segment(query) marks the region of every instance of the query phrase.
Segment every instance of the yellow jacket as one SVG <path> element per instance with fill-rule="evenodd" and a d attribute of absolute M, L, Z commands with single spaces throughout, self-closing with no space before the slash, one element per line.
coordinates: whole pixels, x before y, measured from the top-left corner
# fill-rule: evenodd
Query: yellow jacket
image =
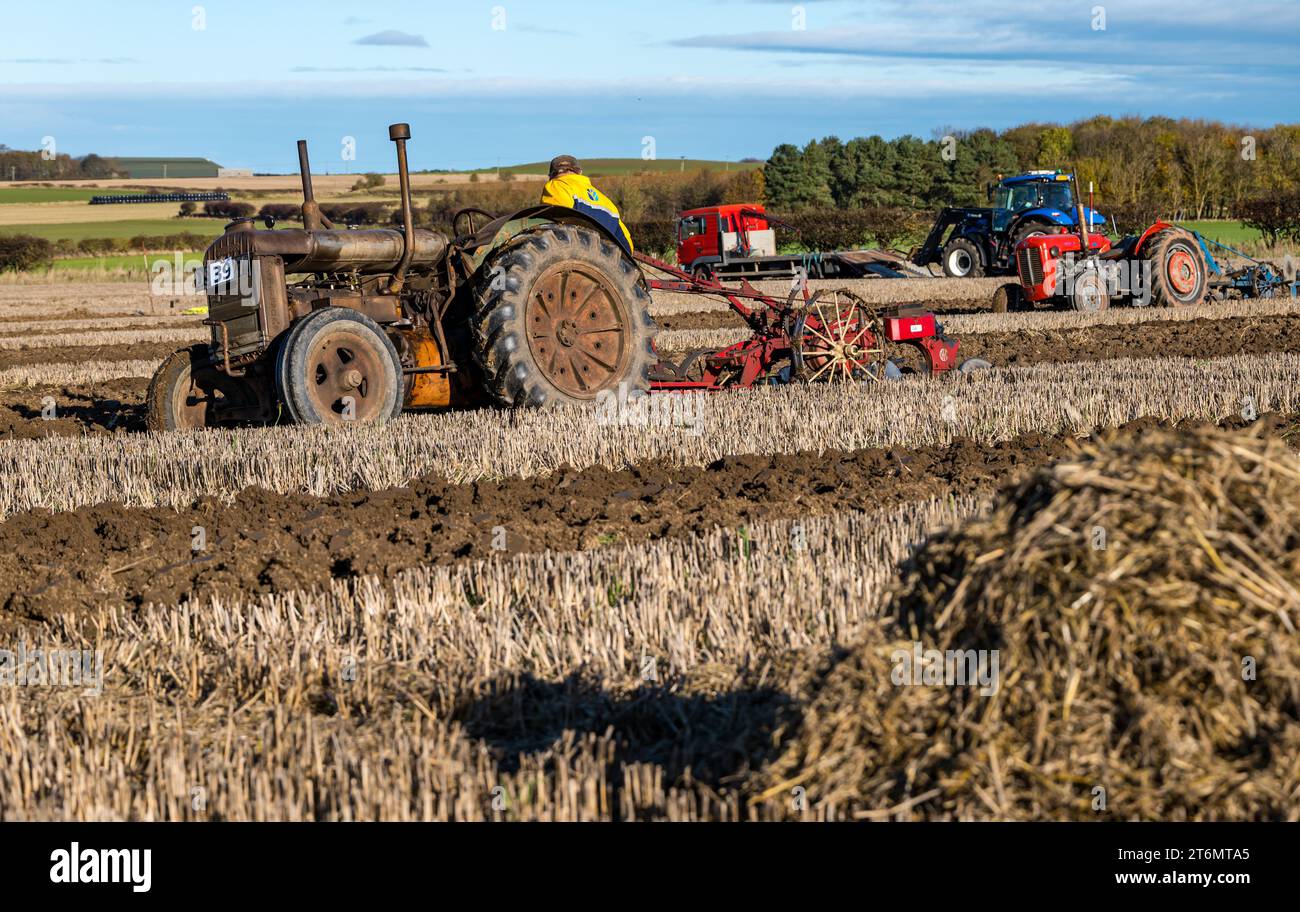
<path fill-rule="evenodd" d="M 563 206 L 585 214 L 604 227 L 616 239 L 621 236 L 625 239 L 627 252 L 632 253 L 634 248 L 630 233 L 622 222 L 617 206 L 594 187 L 585 175 L 566 173 L 548 181 L 545 185 L 541 200 L 541 204 Z"/>

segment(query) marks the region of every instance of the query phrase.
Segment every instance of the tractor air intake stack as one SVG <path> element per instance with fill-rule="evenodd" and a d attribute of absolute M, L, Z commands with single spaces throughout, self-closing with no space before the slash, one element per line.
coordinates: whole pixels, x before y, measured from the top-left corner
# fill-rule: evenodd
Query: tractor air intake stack
<path fill-rule="evenodd" d="M 402 290 L 415 247 L 415 240 L 410 181 L 406 148 L 406 141 L 410 139 L 411 134 L 409 124 L 400 123 L 389 126 L 389 138 L 397 145 L 398 172 L 399 176 L 404 237 L 404 250 L 402 258 L 389 283 L 389 291 L 395 295 Z"/>

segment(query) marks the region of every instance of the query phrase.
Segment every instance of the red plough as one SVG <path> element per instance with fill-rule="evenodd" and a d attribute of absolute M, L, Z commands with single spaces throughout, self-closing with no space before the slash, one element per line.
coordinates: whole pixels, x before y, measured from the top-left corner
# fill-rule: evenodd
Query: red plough
<path fill-rule="evenodd" d="M 908 374 L 941 375 L 955 368 L 963 371 L 988 364 L 974 359 L 958 365 L 959 342 L 946 336 L 933 314 L 918 307 L 873 308 L 857 295 L 844 289 L 821 289 L 810 293 L 805 283 L 798 284 L 784 300 L 760 292 L 743 279 L 738 286 L 725 286 L 715 279 L 697 278 L 660 260 L 637 253 L 636 260 L 667 278 L 646 278 L 651 290 L 722 297 L 750 328 L 751 337 L 720 349 L 690 352 L 680 363 L 660 360 L 651 376 L 652 391 L 713 391 L 787 382 L 880 381 Z"/>

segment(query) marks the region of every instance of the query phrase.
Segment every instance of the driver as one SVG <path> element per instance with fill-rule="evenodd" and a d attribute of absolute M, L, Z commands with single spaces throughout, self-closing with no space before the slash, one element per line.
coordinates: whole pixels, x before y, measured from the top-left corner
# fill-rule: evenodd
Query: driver
<path fill-rule="evenodd" d="M 627 253 L 631 254 L 634 249 L 630 233 L 621 220 L 617 206 L 594 187 L 589 179 L 583 175 L 578 159 L 570 155 L 559 155 L 550 162 L 549 177 L 542 194 L 541 204 L 571 208 L 589 217 L 605 228 L 610 235 L 617 240 L 621 240 Z"/>

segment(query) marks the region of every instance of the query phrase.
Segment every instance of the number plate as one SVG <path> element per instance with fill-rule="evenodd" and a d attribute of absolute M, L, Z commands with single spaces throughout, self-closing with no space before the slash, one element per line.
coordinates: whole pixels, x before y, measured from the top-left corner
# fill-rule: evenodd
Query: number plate
<path fill-rule="evenodd" d="M 225 291 L 222 287 L 230 283 L 237 276 L 236 262 L 233 257 L 226 257 L 220 260 L 210 261 L 206 265 L 205 288 L 210 292 Z"/>
<path fill-rule="evenodd" d="M 201 275 L 203 283 L 202 291 L 210 297 L 210 305 L 222 303 L 237 303 L 247 308 L 256 307 L 260 296 L 261 263 L 247 257 L 226 257 L 207 262 Z"/>

